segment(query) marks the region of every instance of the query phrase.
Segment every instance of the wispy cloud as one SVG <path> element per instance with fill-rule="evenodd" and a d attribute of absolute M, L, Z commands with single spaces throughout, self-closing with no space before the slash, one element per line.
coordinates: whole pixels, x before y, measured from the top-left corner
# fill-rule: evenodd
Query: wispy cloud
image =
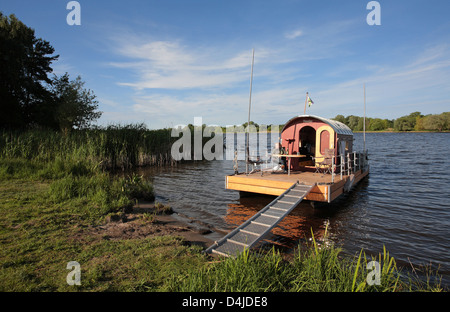
<path fill-rule="evenodd" d="M 67 60 L 60 56 L 58 60 L 52 64 L 53 71 L 53 75 L 54 74 L 58 76 L 63 75 L 67 72 L 74 72 L 74 66 L 70 65 Z"/>
<path fill-rule="evenodd" d="M 117 52 L 129 61 L 109 63 L 114 67 L 128 69 L 134 72 L 136 77 L 136 81 L 119 81 L 120 85 L 129 86 L 138 89 L 182 89 L 224 87 L 229 87 L 246 79 L 251 57 L 250 53 L 239 51 L 229 55 L 221 56 L 222 52 L 209 48 L 191 48 L 184 46 L 178 41 L 150 41 L 143 39 L 130 40 L 129 38 L 123 38 L 117 48 Z"/>
<path fill-rule="evenodd" d="M 294 39 L 303 35 L 304 33 L 301 29 L 297 29 L 286 33 L 285 36 L 285 38 L 290 39 Z"/>

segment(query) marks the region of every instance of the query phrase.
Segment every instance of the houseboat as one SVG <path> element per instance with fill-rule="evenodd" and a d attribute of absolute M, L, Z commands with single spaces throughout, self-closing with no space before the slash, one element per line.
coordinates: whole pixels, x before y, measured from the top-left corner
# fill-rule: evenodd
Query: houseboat
<path fill-rule="evenodd" d="M 280 196 L 295 182 L 313 186 L 311 190 L 304 199 L 314 202 L 325 202 L 330 203 L 341 195 L 347 192 L 369 173 L 367 151 L 357 152 L 353 150 L 354 135 L 351 129 L 341 122 L 313 115 L 301 115 L 290 119 L 281 130 L 280 141 L 272 154 L 272 158 L 281 160 L 282 173 L 274 168 L 255 170 L 251 172 L 237 172 L 233 175 L 226 176 L 226 189 L 246 192 Z"/>

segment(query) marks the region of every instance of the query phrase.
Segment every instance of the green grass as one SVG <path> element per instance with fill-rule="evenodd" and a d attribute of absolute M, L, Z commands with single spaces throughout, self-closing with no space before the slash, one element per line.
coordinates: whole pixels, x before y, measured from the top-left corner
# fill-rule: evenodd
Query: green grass
<path fill-rule="evenodd" d="M 217 262 L 210 263 L 198 269 L 191 269 L 183 275 L 173 274 L 167 284 L 166 290 L 182 292 L 378 292 L 443 291 L 439 283 L 427 283 L 410 276 L 402 276 L 402 272 L 395 264 L 395 260 L 384 250 L 383 254 L 377 260 L 381 266 L 380 286 L 376 284 L 368 285 L 367 278 L 371 271 L 366 268 L 368 260 L 363 252 L 354 258 L 342 257 L 340 248 L 326 247 L 319 248 L 314 244 L 306 248 L 298 250 L 294 259 L 288 261 L 278 252 L 274 250 L 263 252 L 251 253 L 247 250 L 235 258 L 227 258 Z"/>
<path fill-rule="evenodd" d="M 29 161 L 0 159 L 0 291 L 120 291 L 157 290 L 164 282 L 167 275 L 189 266 L 197 266 L 199 261 L 205 257 L 194 247 L 188 247 L 177 237 L 159 237 L 136 240 L 121 240 L 117 241 L 99 240 L 88 236 L 79 238 L 79 232 L 87 227 L 101 224 L 107 215 L 121 211 L 133 202 L 129 195 L 139 193 L 139 189 L 135 184 L 132 191 L 127 191 L 127 180 L 115 177 L 96 169 L 89 168 L 86 164 L 46 164 Z M 82 272 L 82 286 L 68 286 L 65 278 L 69 272 L 65 267 L 69 261 L 79 261 Z M 145 192 L 149 191 L 149 183 L 139 177 L 139 185 L 143 184 Z"/>

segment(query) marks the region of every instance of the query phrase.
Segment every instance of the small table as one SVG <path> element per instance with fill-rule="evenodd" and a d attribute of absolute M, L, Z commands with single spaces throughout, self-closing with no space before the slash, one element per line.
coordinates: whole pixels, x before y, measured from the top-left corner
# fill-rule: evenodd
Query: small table
<path fill-rule="evenodd" d="M 300 158 L 303 157 L 307 157 L 307 155 L 303 155 L 291 154 L 293 155 L 289 154 L 290 155 L 286 154 L 274 154 L 271 156 L 278 157 L 287 157 L 288 159 L 288 175 L 290 175 L 290 168 L 291 162 L 291 158 L 296 157 Z"/>

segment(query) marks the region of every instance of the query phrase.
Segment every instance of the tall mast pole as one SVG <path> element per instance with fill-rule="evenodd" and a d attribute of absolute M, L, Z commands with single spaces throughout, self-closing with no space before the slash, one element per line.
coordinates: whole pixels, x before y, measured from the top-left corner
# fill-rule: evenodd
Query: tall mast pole
<path fill-rule="evenodd" d="M 254 60 L 254 47 L 252 50 L 252 59 L 251 72 L 250 89 L 249 100 L 248 119 L 247 129 L 246 148 L 246 174 L 248 174 L 249 154 L 249 140 L 250 120 L 251 103 L 252 87 L 253 72 Z"/>
<path fill-rule="evenodd" d="M 365 153 L 366 147 L 366 140 L 365 136 L 366 128 L 366 95 L 365 82 L 364 84 L 364 113 L 363 132 L 363 136 L 364 147 L 363 149 Z"/>
<path fill-rule="evenodd" d="M 308 94 L 309 95 L 307 91 L 306 93 L 305 103 L 304 110 L 304 115 L 306 115 L 306 106 L 308 98 Z"/>

